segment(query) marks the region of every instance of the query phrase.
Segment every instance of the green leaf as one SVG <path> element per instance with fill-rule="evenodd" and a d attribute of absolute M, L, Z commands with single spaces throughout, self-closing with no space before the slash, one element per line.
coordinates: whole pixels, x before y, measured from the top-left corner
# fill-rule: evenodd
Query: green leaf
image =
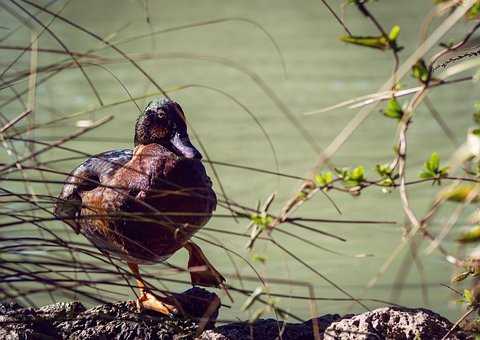
<path fill-rule="evenodd" d="M 363 166 L 358 166 L 351 172 L 350 179 L 357 182 L 358 183 L 362 182 L 364 180 L 365 170 Z"/>
<path fill-rule="evenodd" d="M 337 173 L 339 178 L 343 181 L 344 185 L 351 188 L 351 187 L 355 187 L 360 185 L 365 179 L 365 170 L 363 166 L 359 166 L 351 170 L 348 168 L 334 168 Z"/>
<path fill-rule="evenodd" d="M 358 36 L 348 35 L 340 37 L 340 40 L 344 42 L 361 46 L 377 49 L 383 50 L 392 49 L 396 51 L 396 52 L 400 51 L 403 47 L 398 47 L 396 41 L 400 33 L 400 28 L 398 25 L 394 25 L 391 29 L 388 35 L 374 36 Z M 357 4 L 357 6 L 362 5 L 362 6 L 369 0 L 349 0 L 349 3 Z"/>
<path fill-rule="evenodd" d="M 426 83 L 429 77 L 429 72 L 424 60 L 420 58 L 414 66 L 412 66 L 412 76 L 417 79 L 422 83 Z"/>
<path fill-rule="evenodd" d="M 391 29 L 389 34 L 388 37 L 390 41 L 395 42 L 397 39 L 399 35 L 400 31 L 400 27 L 398 25 L 394 25 Z"/>
<path fill-rule="evenodd" d="M 273 222 L 273 218 L 272 217 L 265 214 L 260 214 L 252 213 L 250 217 L 251 221 L 262 230 L 263 230 L 267 229 L 269 225 Z"/>
<path fill-rule="evenodd" d="M 327 171 L 328 172 L 321 173 L 315 176 L 314 179 L 315 182 L 317 186 L 323 187 L 327 186 L 333 182 L 334 181 L 334 177 L 332 173 Z"/>
<path fill-rule="evenodd" d="M 404 112 L 400 105 L 396 99 L 397 98 L 393 98 L 388 101 L 386 108 L 382 111 L 384 115 L 390 118 L 400 120 L 403 116 Z"/>
<path fill-rule="evenodd" d="M 440 159 L 438 154 L 439 153 L 433 152 L 430 157 L 425 164 L 425 168 L 436 174 L 437 173 L 438 173 L 440 163 Z"/>
<path fill-rule="evenodd" d="M 333 182 L 334 178 L 332 173 L 330 172 L 326 172 L 323 174 L 323 178 L 325 182 L 325 184 L 329 184 Z"/>
<path fill-rule="evenodd" d="M 378 183 L 382 186 L 386 186 L 387 187 L 392 186 L 394 185 L 394 181 L 390 178 L 386 178 L 382 180 Z M 389 189 L 386 188 L 382 188 L 387 190 Z M 389 193 L 389 191 L 386 192 Z"/>
<path fill-rule="evenodd" d="M 378 174 L 382 177 L 388 177 L 392 174 L 393 170 L 392 168 L 391 170 L 390 164 L 376 164 L 375 168 Z"/>
<path fill-rule="evenodd" d="M 393 173 L 394 169 L 390 166 L 392 165 L 388 164 L 376 164 L 375 168 L 377 172 L 381 177 L 382 179 L 378 182 L 381 186 L 388 187 L 394 186 L 395 182 L 394 181 L 397 177 L 398 179 L 398 174 Z M 383 188 L 382 191 L 388 193 L 390 192 L 388 188 Z"/>
<path fill-rule="evenodd" d="M 382 36 L 343 36 L 339 39 L 344 42 L 357 45 L 376 49 L 385 50 L 390 48 L 390 44 L 386 37 Z"/>
<path fill-rule="evenodd" d="M 335 171 L 341 179 L 344 179 L 349 176 L 349 171 L 351 171 L 347 168 L 335 168 Z"/>
<path fill-rule="evenodd" d="M 440 168 L 440 158 L 437 152 L 433 152 L 430 156 L 428 160 L 425 162 L 423 171 L 420 174 L 420 178 L 424 179 L 428 179 L 435 178 L 433 184 L 437 183 L 437 184 L 441 185 L 440 178 L 448 175 L 449 167 Z"/>
<path fill-rule="evenodd" d="M 423 179 L 430 179 L 435 177 L 436 175 L 435 173 L 429 170 L 425 170 L 420 173 L 419 177 Z"/>
<path fill-rule="evenodd" d="M 480 240 L 480 225 L 478 225 L 473 227 L 469 230 L 463 233 L 458 237 L 456 241 L 462 243 L 467 243 L 476 242 Z"/>
<path fill-rule="evenodd" d="M 474 296 L 471 290 L 467 289 L 464 289 L 464 292 L 463 297 L 465 301 L 466 302 L 471 305 L 472 304 L 475 302 Z"/>

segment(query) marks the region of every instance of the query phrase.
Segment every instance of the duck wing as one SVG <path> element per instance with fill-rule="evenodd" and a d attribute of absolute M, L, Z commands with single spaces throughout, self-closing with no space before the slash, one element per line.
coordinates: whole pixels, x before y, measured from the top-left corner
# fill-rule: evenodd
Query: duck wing
<path fill-rule="evenodd" d="M 216 195 L 212 188 L 212 184 L 200 160 L 196 159 L 182 159 L 161 145 L 150 144 L 137 146 L 131 159 L 108 179 L 105 187 L 99 187 L 81 194 L 83 206 L 80 213 L 82 219 L 78 221 L 82 234 L 101 250 L 119 258 L 135 263 L 154 262 L 162 262 L 179 249 L 203 226 L 208 222 L 216 205 Z"/>
<path fill-rule="evenodd" d="M 116 172 L 132 159 L 133 151 L 129 149 L 115 150 L 109 151 L 95 155 L 89 158 L 72 171 L 65 181 L 64 187 L 58 198 L 54 208 L 54 215 L 63 220 L 73 228 L 78 234 L 79 226 L 76 217 L 79 216 L 82 206 L 82 200 L 80 194 L 83 192 L 92 190 L 106 183 L 109 179 L 113 177 Z"/>

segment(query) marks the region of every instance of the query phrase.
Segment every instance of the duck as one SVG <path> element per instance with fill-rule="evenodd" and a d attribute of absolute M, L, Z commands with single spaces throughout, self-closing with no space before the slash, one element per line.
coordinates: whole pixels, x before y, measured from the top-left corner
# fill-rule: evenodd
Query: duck
<path fill-rule="evenodd" d="M 191 240 L 192 236 L 207 224 L 216 208 L 217 198 L 212 186 L 212 182 L 203 166 L 201 153 L 193 146 L 188 134 L 185 113 L 178 103 L 170 99 L 163 98 L 150 101 L 136 121 L 134 132 L 134 148 L 107 151 L 90 157 L 72 171 L 67 178 L 54 207 L 54 215 L 72 227 L 75 232 L 83 235 L 104 254 L 125 262 L 135 278 L 140 293 L 135 301 L 139 311 L 146 309 L 169 315 L 181 313 L 181 308 L 171 295 L 154 293 L 147 285 L 140 272 L 139 266 L 164 262 L 182 248 L 188 250 L 188 267 L 192 286 L 224 287 L 225 279 L 208 260 L 200 247 Z"/>

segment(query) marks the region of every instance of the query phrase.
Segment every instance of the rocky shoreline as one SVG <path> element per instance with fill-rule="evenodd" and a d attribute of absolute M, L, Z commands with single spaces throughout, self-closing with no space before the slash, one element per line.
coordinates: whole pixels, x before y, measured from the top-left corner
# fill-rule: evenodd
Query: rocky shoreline
<path fill-rule="evenodd" d="M 453 326 L 449 320 L 427 309 L 412 309 L 397 307 L 386 307 L 356 315 L 341 316 L 336 314 L 325 315 L 303 323 L 280 323 L 272 319 L 259 320 L 253 324 L 242 322 L 227 324 L 214 327 L 213 323 L 208 324 L 203 332 L 197 335 L 198 323 L 192 319 L 164 316 L 145 311 L 139 314 L 133 305 L 126 302 L 101 305 L 87 310 L 80 302 L 64 302 L 37 308 L 24 308 L 15 304 L 0 304 L 0 339 L 42 339 L 46 340 L 55 339 L 106 339 L 191 339 L 198 338 L 204 340 L 276 339 L 293 340 L 314 339 L 313 322 L 317 322 L 320 333 L 317 339 L 333 340 L 362 339 L 441 339 Z M 474 336 L 460 331 L 455 331 L 447 339 L 474 339 Z M 202 304 L 194 303 L 195 308 L 189 310 L 190 315 L 202 313 Z M 206 295 L 200 291 L 203 299 Z"/>

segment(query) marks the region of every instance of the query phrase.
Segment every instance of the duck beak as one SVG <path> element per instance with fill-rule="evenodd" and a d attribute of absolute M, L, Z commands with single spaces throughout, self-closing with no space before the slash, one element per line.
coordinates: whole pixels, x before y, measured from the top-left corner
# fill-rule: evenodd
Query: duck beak
<path fill-rule="evenodd" d="M 171 143 L 178 152 L 177 154 L 189 159 L 202 159 L 202 156 L 198 150 L 192 145 L 186 132 L 176 132 L 171 140 Z"/>

